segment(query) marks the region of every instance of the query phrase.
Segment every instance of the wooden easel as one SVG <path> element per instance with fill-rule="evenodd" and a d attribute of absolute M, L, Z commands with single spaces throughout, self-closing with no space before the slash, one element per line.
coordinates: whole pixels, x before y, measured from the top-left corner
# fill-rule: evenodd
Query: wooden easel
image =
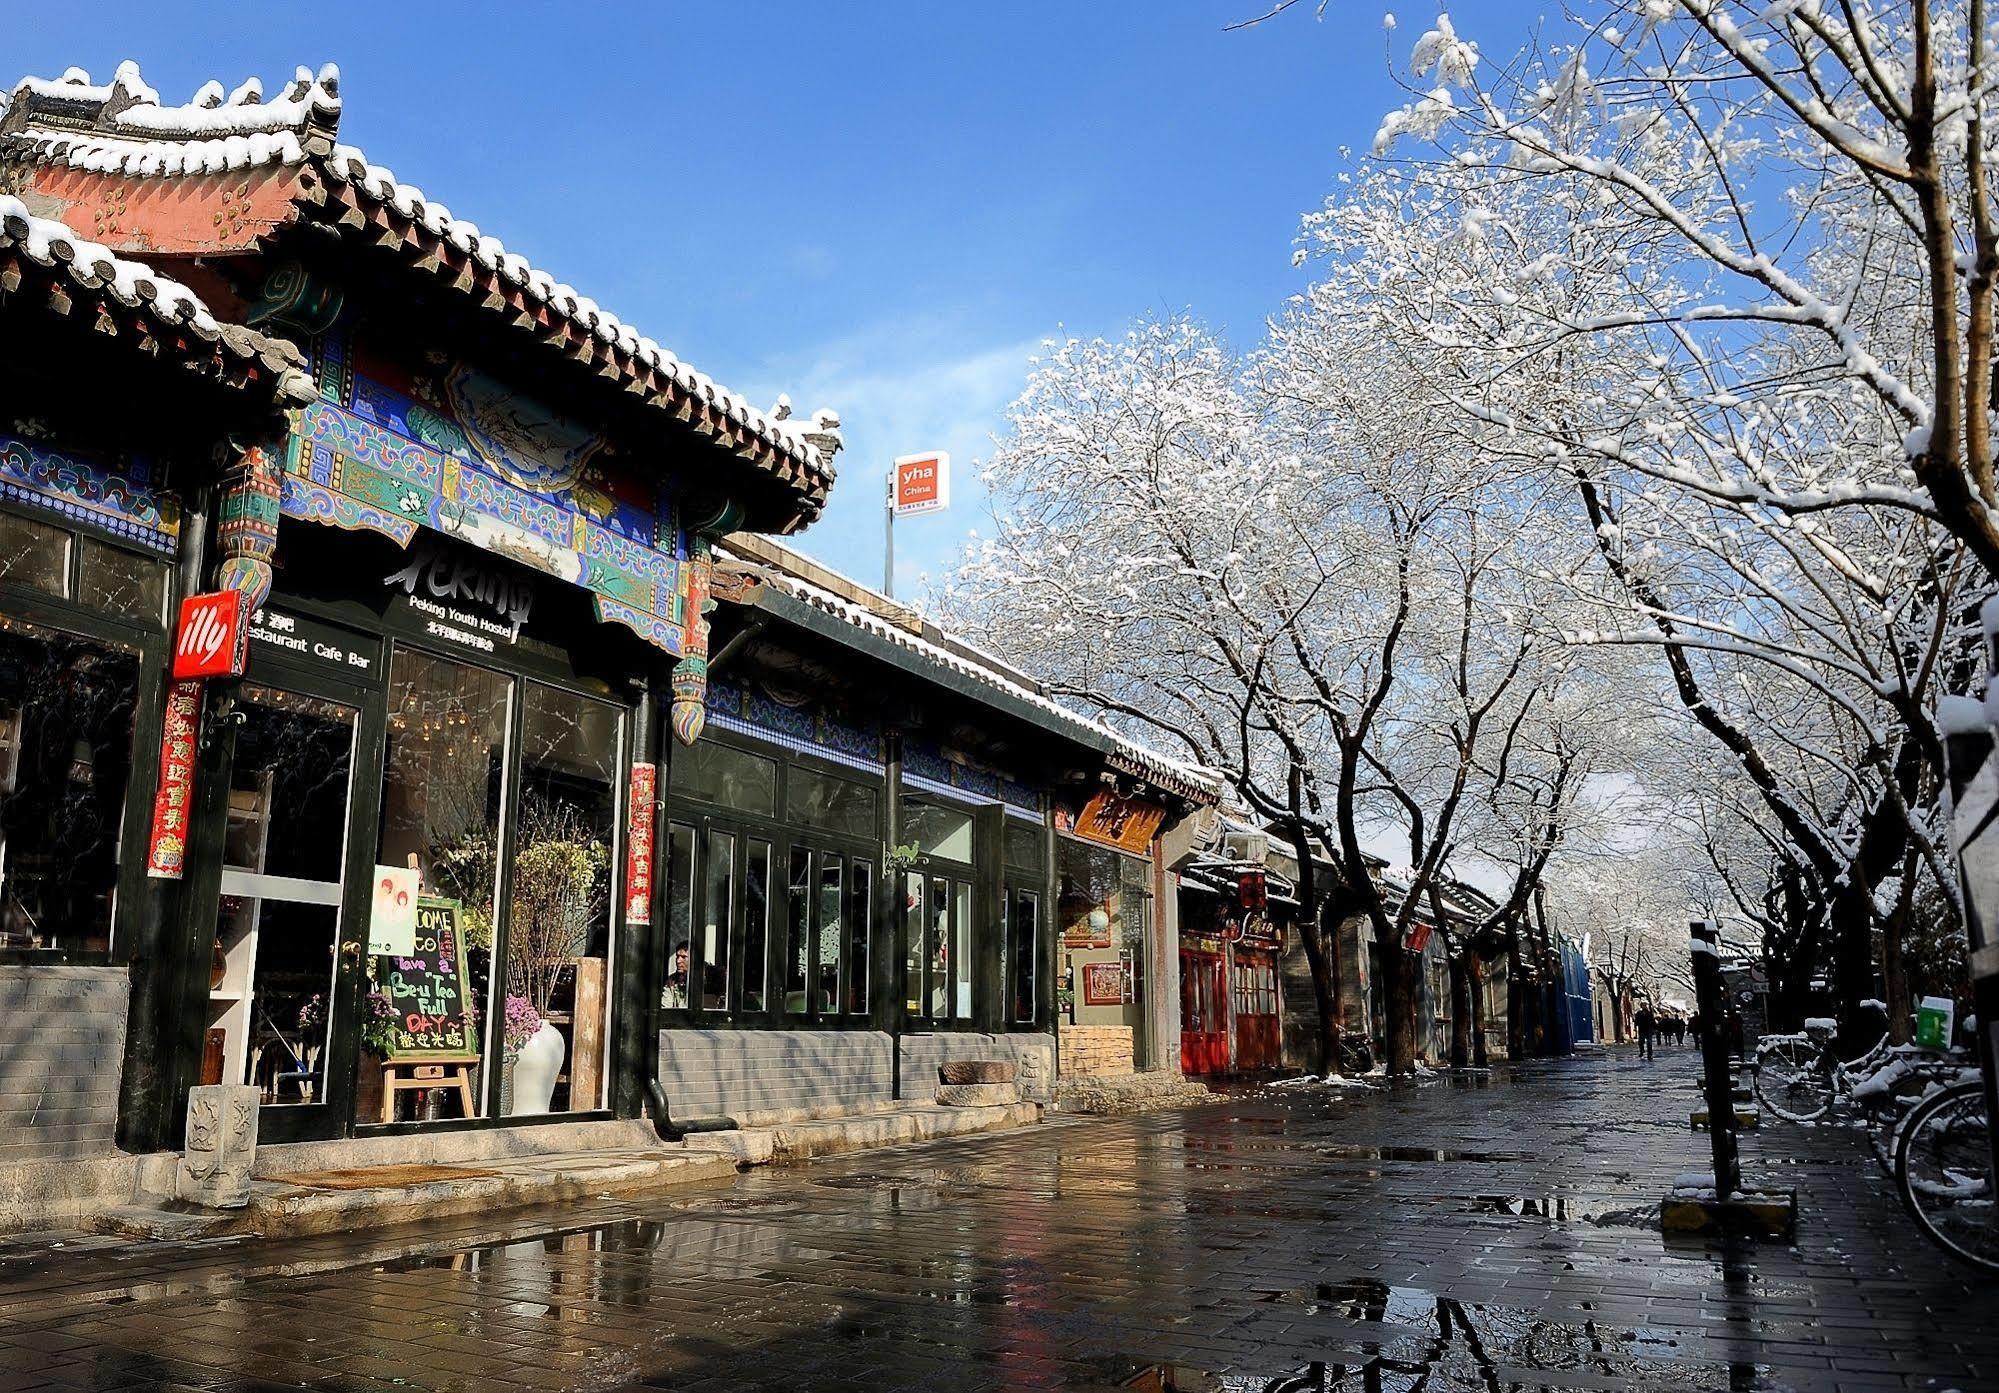
<path fill-rule="evenodd" d="M 464 1118 L 477 1117 L 472 1086 L 470 1068 L 481 1061 L 478 1055 L 447 1056 L 436 1055 L 384 1061 L 383 1066 L 383 1093 L 381 1122 L 394 1122 L 398 1093 L 454 1086 L 459 1092 Z"/>

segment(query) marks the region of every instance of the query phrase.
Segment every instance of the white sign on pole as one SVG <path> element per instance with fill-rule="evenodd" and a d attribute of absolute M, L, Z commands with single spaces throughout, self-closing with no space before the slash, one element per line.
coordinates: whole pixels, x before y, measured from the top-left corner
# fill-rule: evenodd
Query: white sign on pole
<path fill-rule="evenodd" d="M 950 455 L 944 451 L 898 456 L 893 463 L 891 510 L 897 516 L 910 516 L 945 510 L 950 505 Z"/>

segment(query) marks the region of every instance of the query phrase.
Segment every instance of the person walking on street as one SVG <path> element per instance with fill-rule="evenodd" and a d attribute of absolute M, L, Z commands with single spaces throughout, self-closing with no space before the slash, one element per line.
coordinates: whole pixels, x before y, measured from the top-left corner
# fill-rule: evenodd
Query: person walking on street
<path fill-rule="evenodd" d="M 1654 1058 L 1654 1037 L 1656 1018 L 1650 1002 L 1641 1002 L 1635 1020 L 1639 1047 L 1643 1058 L 1649 1061 Z"/>

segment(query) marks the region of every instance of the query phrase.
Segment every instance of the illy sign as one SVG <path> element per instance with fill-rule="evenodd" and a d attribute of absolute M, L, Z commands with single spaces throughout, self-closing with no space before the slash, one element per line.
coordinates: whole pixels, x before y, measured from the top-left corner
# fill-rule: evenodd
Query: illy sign
<path fill-rule="evenodd" d="M 232 590 L 190 596 L 182 602 L 171 675 L 177 680 L 241 676 L 245 666 L 248 630 L 243 621 L 243 595 Z"/>

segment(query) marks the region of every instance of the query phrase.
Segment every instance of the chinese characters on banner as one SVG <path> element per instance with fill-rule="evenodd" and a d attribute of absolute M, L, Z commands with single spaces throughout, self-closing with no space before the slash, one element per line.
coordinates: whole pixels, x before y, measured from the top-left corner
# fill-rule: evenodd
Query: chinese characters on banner
<path fill-rule="evenodd" d="M 626 885 L 627 895 L 626 922 L 632 925 L 649 925 L 652 894 L 656 785 L 656 765 L 636 762 L 632 767 L 628 805 L 628 821 Z"/>
<path fill-rule="evenodd" d="M 159 772 L 148 849 L 147 874 L 153 878 L 180 879 L 184 871 L 188 821 L 192 799 L 202 683 L 197 680 L 184 680 L 171 683 L 164 713 Z"/>

